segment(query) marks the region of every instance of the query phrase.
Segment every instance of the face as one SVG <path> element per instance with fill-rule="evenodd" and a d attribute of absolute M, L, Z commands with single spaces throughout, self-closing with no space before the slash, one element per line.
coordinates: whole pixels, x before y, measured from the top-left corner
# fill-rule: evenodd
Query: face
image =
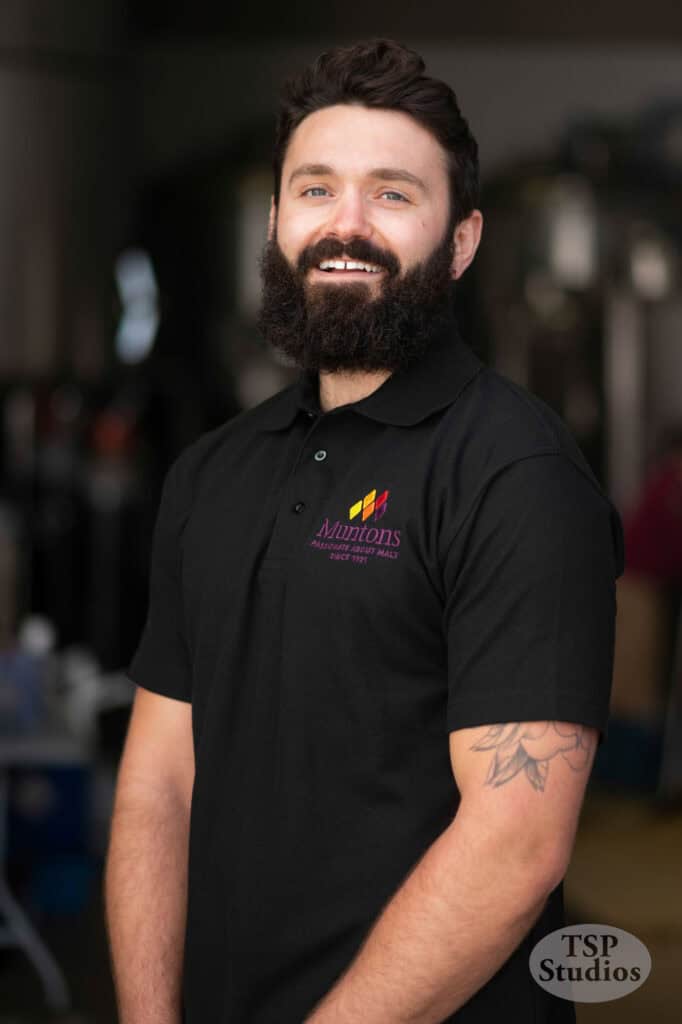
<path fill-rule="evenodd" d="M 421 355 L 435 326 L 451 310 L 453 282 L 471 260 L 478 242 L 475 231 L 451 224 L 449 182 L 445 151 L 426 129 L 403 112 L 369 109 L 355 105 L 339 105 L 319 110 L 305 118 L 292 135 L 283 165 L 279 206 L 271 208 L 269 238 L 262 256 L 263 302 L 259 324 L 266 337 L 300 366 L 324 371 L 398 369 Z M 325 265 L 325 260 L 362 262 L 366 268 Z"/>

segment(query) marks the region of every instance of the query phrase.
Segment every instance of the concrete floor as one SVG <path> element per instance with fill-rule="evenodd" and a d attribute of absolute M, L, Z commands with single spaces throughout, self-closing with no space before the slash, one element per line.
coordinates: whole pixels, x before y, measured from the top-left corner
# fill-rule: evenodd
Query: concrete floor
<path fill-rule="evenodd" d="M 590 791 L 583 812 L 572 863 L 565 885 L 568 923 L 593 922 L 612 924 L 632 932 L 648 946 L 653 962 L 651 976 L 638 991 L 611 1003 L 577 1005 L 578 1024 L 641 1024 L 644 1020 L 664 1024 L 679 1024 L 682 1016 L 682 810 L 660 811 L 648 800 Z M 43 1011 L 40 988 L 24 956 L 12 950 L 0 950 L 0 1024 L 117 1024 L 103 920 L 100 876 L 91 886 L 90 900 L 84 911 L 76 916 L 43 918 L 35 923 L 57 956 L 71 986 L 75 1013 L 57 1018 Z"/>

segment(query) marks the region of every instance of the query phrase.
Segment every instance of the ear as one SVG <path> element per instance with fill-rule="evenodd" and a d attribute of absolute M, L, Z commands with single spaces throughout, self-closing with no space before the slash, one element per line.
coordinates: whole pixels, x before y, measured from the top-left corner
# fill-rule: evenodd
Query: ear
<path fill-rule="evenodd" d="M 481 211 L 473 210 L 471 214 L 458 224 L 454 232 L 455 252 L 451 267 L 453 280 L 460 278 L 473 260 L 480 242 L 483 224 L 483 217 Z"/>
<path fill-rule="evenodd" d="M 268 241 L 272 240 L 275 232 L 277 211 L 274 194 L 272 194 L 268 221 Z"/>

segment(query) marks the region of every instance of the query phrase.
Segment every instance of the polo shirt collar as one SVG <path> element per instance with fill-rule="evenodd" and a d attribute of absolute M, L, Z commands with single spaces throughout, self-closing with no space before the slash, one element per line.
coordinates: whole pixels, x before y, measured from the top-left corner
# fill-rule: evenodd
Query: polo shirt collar
<path fill-rule="evenodd" d="M 411 426 L 454 402 L 465 386 L 481 370 L 483 363 L 462 340 L 458 332 L 454 315 L 450 315 L 444 326 L 435 331 L 430 345 L 422 359 L 406 369 L 391 374 L 374 392 L 362 399 L 337 408 L 350 410 L 381 423 L 396 426 Z M 303 369 L 295 383 L 281 394 L 281 401 L 272 403 L 269 409 L 263 411 L 262 427 L 266 430 L 278 430 L 289 427 L 300 410 L 320 414 L 318 373 Z"/>

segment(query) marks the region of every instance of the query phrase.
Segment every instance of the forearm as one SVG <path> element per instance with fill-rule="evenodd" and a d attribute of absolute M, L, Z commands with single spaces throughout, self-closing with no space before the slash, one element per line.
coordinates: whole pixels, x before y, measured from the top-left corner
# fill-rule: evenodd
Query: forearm
<path fill-rule="evenodd" d="M 121 795 L 114 810 L 105 874 L 105 897 L 108 931 L 120 1024 L 181 1024 L 181 982 L 186 918 L 189 810 L 181 801 L 168 796 L 157 797 L 153 803 Z"/>
<path fill-rule="evenodd" d="M 546 863 L 534 862 L 529 850 L 507 850 L 485 839 L 479 842 L 466 820 L 457 820 L 433 843 L 384 909 L 348 970 L 307 1019 L 310 1024 L 405 1024 L 438 1024 L 459 1008 L 498 971 L 532 927 L 555 883 Z"/>

